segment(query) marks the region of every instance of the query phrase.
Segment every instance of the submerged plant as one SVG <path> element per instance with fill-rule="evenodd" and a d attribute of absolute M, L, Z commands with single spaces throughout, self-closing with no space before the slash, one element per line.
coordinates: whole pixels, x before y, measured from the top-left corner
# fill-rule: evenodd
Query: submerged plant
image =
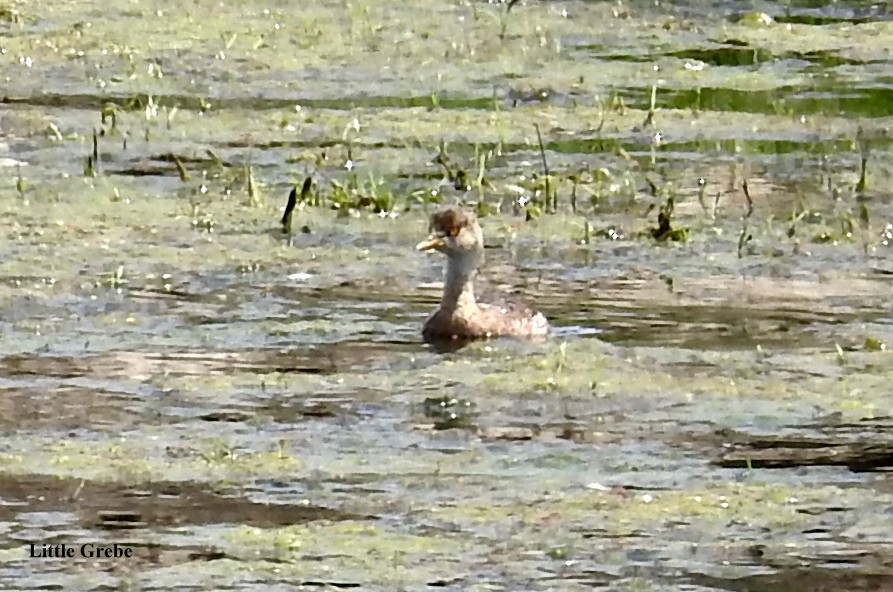
<path fill-rule="evenodd" d="M 646 118 L 643 123 L 643 127 L 653 126 L 655 122 L 656 105 L 656 101 L 657 85 L 655 84 L 651 86 L 651 91 L 650 106 Z"/>
<path fill-rule="evenodd" d="M 174 161 L 179 178 L 181 182 L 185 182 L 189 180 L 189 175 L 187 170 L 180 160 L 176 154 L 170 154 L 170 159 Z"/>
<path fill-rule="evenodd" d="M 687 240 L 689 232 L 689 228 L 673 228 L 672 222 L 675 206 L 672 194 L 667 199 L 664 205 L 659 208 L 657 223 L 657 227 L 650 229 L 650 234 L 655 240 L 662 241 L 666 241 L 683 242 Z"/>
<path fill-rule="evenodd" d="M 0 6 L 0 22 L 4 22 L 12 24 L 17 24 L 21 23 L 21 12 L 17 9 L 6 6 Z"/>
<path fill-rule="evenodd" d="M 547 211 L 550 207 L 553 213 L 557 211 L 557 192 L 553 192 L 550 186 L 550 179 L 551 175 L 546 157 L 544 145 L 538 123 L 534 125 L 537 135 L 540 154 L 543 167 L 543 183 L 545 195 L 545 203 Z"/>
<path fill-rule="evenodd" d="M 860 176 L 855 189 L 857 193 L 861 194 L 866 190 L 867 184 L 867 164 L 870 151 L 868 143 L 865 138 L 865 134 L 861 125 L 858 129 L 856 137 L 856 143 L 860 153 Z"/>
<path fill-rule="evenodd" d="M 109 135 L 113 135 L 117 133 L 117 116 L 118 106 L 114 103 L 106 103 L 101 110 L 101 125 L 102 123 L 104 133 L 108 133 Z M 110 122 L 110 126 L 106 127 L 109 122 Z"/>
<path fill-rule="evenodd" d="M 304 181 L 300 193 L 300 198 L 297 193 L 297 186 L 293 187 L 289 194 L 288 199 L 281 222 L 283 234 L 290 235 L 292 232 L 292 222 L 293 212 L 298 202 L 303 204 L 309 201 L 312 188 L 312 177 L 308 176 Z"/>
<path fill-rule="evenodd" d="M 476 406 L 472 401 L 448 396 L 440 397 L 430 397 L 425 399 L 422 404 L 422 410 L 425 416 L 433 420 L 433 427 L 438 430 L 460 428 L 474 428 L 476 416 L 475 410 Z"/>
<path fill-rule="evenodd" d="M 331 180 L 331 192 L 328 197 L 331 208 L 347 213 L 357 210 L 370 209 L 377 213 L 392 212 L 396 204 L 396 200 L 390 187 L 385 184 L 383 180 L 374 178 L 370 175 L 369 181 L 361 184 L 355 177 L 352 183 L 345 185 L 335 180 Z"/>
<path fill-rule="evenodd" d="M 247 205 L 250 207 L 259 207 L 262 202 L 261 198 L 254 175 L 253 168 L 250 164 L 246 164 L 244 173 L 245 177 L 245 184 L 247 196 Z"/>
<path fill-rule="evenodd" d="M 99 159 L 98 136 L 96 129 L 94 127 L 92 137 L 92 151 L 86 158 L 83 173 L 83 177 L 94 177 L 98 175 L 99 171 Z"/>
<path fill-rule="evenodd" d="M 24 199 L 27 186 L 24 178 L 22 172 L 22 168 L 20 164 L 17 168 L 16 189 L 17 193 L 19 194 L 20 198 Z"/>
<path fill-rule="evenodd" d="M 444 170 L 445 177 L 456 190 L 463 191 L 468 191 L 470 188 L 468 184 L 468 176 L 465 170 L 459 167 L 455 167 L 447 153 L 445 144 L 441 142 L 437 156 L 431 161 L 441 166 Z"/>
<path fill-rule="evenodd" d="M 109 275 L 108 283 L 109 287 L 115 289 L 119 289 L 129 282 L 125 277 L 124 269 L 125 269 L 123 265 L 119 265 L 114 272 Z"/>
<path fill-rule="evenodd" d="M 513 7 L 520 1 L 518 0 L 508 0 L 504 2 L 505 8 L 499 18 L 500 29 L 499 36 L 499 40 L 504 40 L 506 36 L 509 16 Z"/>
<path fill-rule="evenodd" d="M 754 210 L 754 205 L 751 197 L 746 179 L 744 179 L 742 188 L 747 204 L 747 209 L 743 219 L 741 232 L 740 230 L 737 246 L 737 255 L 739 259 L 743 258 L 744 248 L 752 238 L 752 234 L 748 233 L 749 222 Z"/>

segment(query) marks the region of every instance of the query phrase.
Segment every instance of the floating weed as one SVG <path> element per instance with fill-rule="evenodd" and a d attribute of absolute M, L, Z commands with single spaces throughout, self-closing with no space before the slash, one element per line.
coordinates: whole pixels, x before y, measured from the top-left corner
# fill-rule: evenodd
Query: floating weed
<path fill-rule="evenodd" d="M 163 452 L 154 447 L 153 442 L 127 438 L 108 439 L 101 437 L 94 441 L 63 440 L 50 443 L 34 453 L 38 460 L 0 454 L 0 462 L 7 473 L 32 473 L 35 461 L 42 471 L 57 476 L 75 476 L 84 479 L 113 482 L 137 483 L 155 480 L 177 479 L 187 476 L 191 479 L 222 481 L 249 476 L 268 476 L 280 478 L 284 475 L 292 475 L 302 466 L 299 460 L 279 447 L 269 450 L 253 450 L 241 451 L 220 440 L 199 444 L 200 448 L 177 449 L 173 447 Z"/>
<path fill-rule="evenodd" d="M 83 475 L 93 473 L 98 477 L 113 480 L 138 482 L 144 480 L 151 475 L 152 466 L 150 461 L 133 457 L 120 443 L 110 442 L 85 444 L 81 442 L 61 441 L 47 446 L 43 452 L 47 454 L 46 466 L 52 467 L 53 473 L 60 475 L 73 474 Z"/>
<path fill-rule="evenodd" d="M 218 439 L 210 442 L 206 450 L 198 453 L 198 458 L 211 468 L 215 469 L 223 469 L 226 473 L 267 474 L 281 474 L 299 468 L 301 464 L 296 458 L 286 453 L 281 444 L 277 442 L 275 450 L 265 451 L 249 451 L 241 452 L 223 440 Z"/>
<path fill-rule="evenodd" d="M 199 453 L 199 458 L 210 464 L 223 462 L 229 460 L 234 460 L 237 456 L 235 450 L 222 440 L 216 440 L 211 443 L 209 449 L 205 452 Z"/>
<path fill-rule="evenodd" d="M 282 557 L 282 553 L 300 553 L 300 557 L 326 557 L 331 559 L 320 565 L 320 578 L 333 569 L 340 574 L 354 574 L 350 578 L 362 577 L 363 581 L 380 583 L 389 589 L 402 587 L 416 568 L 429 577 L 433 570 L 454 569 L 452 562 L 441 567 L 442 556 L 454 557 L 463 552 L 466 544 L 453 537 L 443 536 L 433 529 L 423 535 L 406 534 L 395 529 L 383 528 L 367 521 L 349 520 L 335 521 L 317 520 L 309 523 L 267 528 L 241 526 L 226 532 L 224 540 L 236 549 L 257 556 L 268 556 L 272 553 L 278 560 L 277 572 L 284 566 L 299 566 L 302 574 L 307 570 L 313 570 L 318 562 L 300 561 L 298 556 L 292 561 L 288 556 Z"/>
<path fill-rule="evenodd" d="M 879 352 L 886 351 L 887 347 L 885 342 L 878 338 L 872 337 L 866 337 L 863 346 L 863 350 L 870 352 Z"/>
<path fill-rule="evenodd" d="M 775 23 L 774 19 L 768 14 L 761 12 L 755 11 L 742 14 L 737 17 L 737 24 L 748 27 L 764 27 L 769 26 Z"/>
<path fill-rule="evenodd" d="M 225 535 L 226 540 L 234 542 L 241 548 L 261 548 L 270 545 L 276 549 L 291 552 L 296 552 L 300 550 L 306 535 L 299 531 L 299 527 L 278 528 L 271 531 L 266 529 L 247 527 L 242 527 Z"/>
<path fill-rule="evenodd" d="M 559 546 L 550 548 L 546 551 L 546 555 L 552 559 L 559 560 L 565 560 L 569 559 L 571 555 L 569 546 Z"/>

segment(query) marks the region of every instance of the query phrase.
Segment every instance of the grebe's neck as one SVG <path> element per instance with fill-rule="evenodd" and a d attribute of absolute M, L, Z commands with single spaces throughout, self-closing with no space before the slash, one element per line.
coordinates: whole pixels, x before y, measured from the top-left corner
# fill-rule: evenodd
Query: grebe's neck
<path fill-rule="evenodd" d="M 477 308 L 474 292 L 473 282 L 475 277 L 479 258 L 473 254 L 462 254 L 448 257 L 446 269 L 444 291 L 440 307 L 447 310 L 468 309 L 473 310 Z"/>

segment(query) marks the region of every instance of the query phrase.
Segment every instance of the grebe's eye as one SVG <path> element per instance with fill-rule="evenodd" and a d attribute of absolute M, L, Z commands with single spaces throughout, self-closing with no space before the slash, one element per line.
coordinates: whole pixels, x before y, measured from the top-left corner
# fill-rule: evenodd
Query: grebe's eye
<path fill-rule="evenodd" d="M 457 227 L 453 227 L 448 230 L 448 235 L 451 237 L 456 237 L 459 233 L 459 228 Z"/>

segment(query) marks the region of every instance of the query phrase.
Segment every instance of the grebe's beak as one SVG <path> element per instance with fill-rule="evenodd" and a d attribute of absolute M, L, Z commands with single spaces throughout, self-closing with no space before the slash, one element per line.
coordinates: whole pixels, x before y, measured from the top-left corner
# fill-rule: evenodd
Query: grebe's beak
<path fill-rule="evenodd" d="M 433 234 L 425 240 L 416 245 L 416 249 L 419 251 L 424 251 L 437 250 L 443 248 L 445 245 L 444 237 Z"/>

